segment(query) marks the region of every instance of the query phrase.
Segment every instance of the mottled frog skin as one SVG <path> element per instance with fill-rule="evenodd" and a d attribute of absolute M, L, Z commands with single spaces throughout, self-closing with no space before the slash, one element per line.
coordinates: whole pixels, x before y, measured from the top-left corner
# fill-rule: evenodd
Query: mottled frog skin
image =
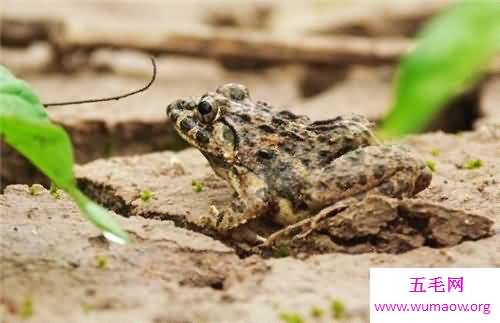
<path fill-rule="evenodd" d="M 431 174 L 423 162 L 416 158 L 403 146 L 379 144 L 372 131 L 373 126 L 365 117 L 357 115 L 339 116 L 333 119 L 311 122 L 307 116 L 299 116 L 287 111 L 277 111 L 265 102 L 252 100 L 246 87 L 238 84 L 227 84 L 200 97 L 177 100 L 167 106 L 167 114 L 182 138 L 201 151 L 217 174 L 229 183 L 236 193 L 231 207 L 221 210 L 213 210 L 206 224 L 221 232 L 229 231 L 259 217 L 266 217 L 283 227 L 313 216 L 326 207 L 351 198 L 362 200 L 366 195 L 375 194 L 398 198 L 410 197 L 427 187 L 431 180 Z"/>

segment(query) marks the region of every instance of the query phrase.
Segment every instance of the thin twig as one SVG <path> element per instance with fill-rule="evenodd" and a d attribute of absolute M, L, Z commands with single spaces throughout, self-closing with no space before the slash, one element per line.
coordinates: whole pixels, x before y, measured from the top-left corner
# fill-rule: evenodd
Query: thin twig
<path fill-rule="evenodd" d="M 153 83 L 155 81 L 157 72 L 157 68 L 155 60 L 153 57 L 150 57 L 152 64 L 153 68 L 153 72 L 152 77 L 148 84 L 141 88 L 132 92 L 121 95 L 111 97 L 96 99 L 91 99 L 75 101 L 71 101 L 51 103 L 42 103 L 46 107 L 56 106 L 73 105 L 89 103 L 108 101 L 115 100 L 119 100 L 147 90 Z"/>

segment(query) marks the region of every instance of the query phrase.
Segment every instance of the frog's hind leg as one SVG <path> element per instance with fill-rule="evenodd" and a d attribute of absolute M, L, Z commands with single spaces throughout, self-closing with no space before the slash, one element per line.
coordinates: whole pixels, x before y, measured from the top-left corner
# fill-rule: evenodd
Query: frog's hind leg
<path fill-rule="evenodd" d="M 275 248 L 279 245 L 286 245 L 291 254 L 301 253 L 348 252 L 358 253 L 362 250 L 382 252 L 399 253 L 423 246 L 443 247 L 455 245 L 467 240 L 477 240 L 494 234 L 493 226 L 494 222 L 487 217 L 457 209 L 449 208 L 439 204 L 419 199 L 401 199 L 391 198 L 379 195 L 371 195 L 360 201 L 345 200 L 324 209 L 313 217 L 274 233 L 262 244 L 260 248 Z"/>
<path fill-rule="evenodd" d="M 328 205 L 334 204 L 350 197 L 361 198 L 367 195 L 376 194 L 399 198 L 412 196 L 425 188 L 430 184 L 431 174 L 423 162 L 412 156 L 406 148 L 399 146 L 370 146 L 357 149 L 347 153 L 334 160 L 327 166 L 312 173 L 309 178 L 309 186 L 305 191 L 309 206 L 313 209 L 320 209 Z"/>
<path fill-rule="evenodd" d="M 425 183 L 430 182 L 431 177 L 426 175 L 421 176 L 415 181 L 409 180 L 408 175 L 408 170 L 402 170 L 395 173 L 377 186 L 372 188 L 367 191 L 356 194 L 353 197 L 360 201 L 364 199 L 365 197 L 373 195 L 382 195 L 390 197 L 399 198 L 411 197 L 429 185 Z"/>

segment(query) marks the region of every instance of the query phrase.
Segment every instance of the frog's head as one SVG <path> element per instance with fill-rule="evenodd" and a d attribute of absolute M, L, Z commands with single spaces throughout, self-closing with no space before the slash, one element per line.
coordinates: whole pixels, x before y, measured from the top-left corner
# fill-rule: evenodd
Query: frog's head
<path fill-rule="evenodd" d="M 241 129 L 238 129 L 240 121 L 235 122 L 235 120 L 240 120 L 239 115 L 248 115 L 248 110 L 252 108 L 248 90 L 243 85 L 235 84 L 227 84 L 218 88 L 215 93 L 210 92 L 198 98 L 181 99 L 175 101 L 168 105 L 167 110 L 167 115 L 170 119 L 179 135 L 190 144 L 200 150 L 209 161 L 214 168 L 228 167 L 226 166 L 233 164 L 236 158 L 239 141 L 238 135 Z"/>

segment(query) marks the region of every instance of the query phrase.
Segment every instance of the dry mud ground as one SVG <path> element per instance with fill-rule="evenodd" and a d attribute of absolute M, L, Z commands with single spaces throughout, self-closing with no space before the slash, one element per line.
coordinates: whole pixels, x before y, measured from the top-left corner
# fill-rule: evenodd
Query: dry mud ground
<path fill-rule="evenodd" d="M 500 267 L 500 88 L 499 63 L 476 88 L 458 98 L 425 134 L 403 139 L 421 158 L 435 165 L 432 185 L 417 196 L 422 199 L 479 215 L 494 221 L 492 236 L 475 241 L 465 241 L 454 246 L 437 248 L 429 244 L 400 254 L 368 252 L 359 254 L 331 253 L 316 255 L 301 254 L 287 257 L 282 252 L 270 257 L 252 255 L 196 225 L 196 219 L 206 213 L 211 202 L 228 203 L 232 194 L 213 172 L 199 153 L 182 145 L 165 117 L 164 107 L 172 100 L 189 95 L 197 95 L 228 81 L 246 83 L 254 97 L 317 119 L 324 119 L 348 112 L 362 113 L 375 122 L 380 120 L 390 101 L 395 56 L 381 64 L 320 66 L 294 63 L 276 66 L 228 68 L 228 61 L 158 55 L 159 79 L 148 92 L 126 100 L 85 106 L 50 109 L 50 118 L 68 130 L 75 147 L 79 186 L 97 201 L 116 212 L 119 221 L 132 237 L 131 246 L 111 244 L 86 220 L 64 194 L 57 199 L 44 189 L 34 194 L 27 184 L 47 181 L 30 165 L 2 143 L 0 214 L 0 322 L 271 322 L 282 322 L 283 314 L 298 313 L 305 322 L 368 322 L 369 312 L 368 288 L 369 267 Z M 114 41 L 151 46 L 162 42 L 164 35 L 192 20 L 203 27 L 231 22 L 239 28 L 263 29 L 271 26 L 281 34 L 292 33 L 340 34 L 365 37 L 411 37 L 419 25 L 449 1 L 432 1 L 433 6 L 422 5 L 420 0 L 388 1 L 374 7 L 357 6 L 333 16 L 309 11 L 310 1 L 296 1 L 298 9 L 278 1 L 257 1 L 261 7 L 251 5 L 234 8 L 231 1 L 220 1 L 221 8 L 206 11 L 205 1 L 187 1 L 175 19 L 157 19 L 157 12 L 179 9 L 173 3 L 150 0 L 151 6 L 138 5 L 132 1 L 120 3 L 122 10 L 115 12 L 115 21 L 110 21 L 107 12 L 114 9 L 112 0 L 83 2 L 51 0 L 51 11 L 28 0 L 6 0 L 6 18 L 2 37 L 16 46 L 2 48 L 2 62 L 31 84 L 44 102 L 107 96 L 142 86 L 149 78 L 150 68 L 145 53 L 96 49 L 88 53 L 77 52 L 59 58 L 47 33 L 32 33 L 34 27 L 65 23 L 69 31 L 57 46 L 93 46 L 100 41 Z M 335 319 L 330 306 L 335 301 L 345 305 L 345 314 Z M 155 195 L 147 203 L 138 197 L 142 190 L 150 190 Z M 463 165 L 478 158 L 483 166 L 469 170 Z M 280 11 L 279 20 L 268 22 L 268 10 Z M 192 180 L 203 182 L 203 190 L 197 193 L 192 187 Z M 293 10 L 299 10 L 304 20 L 295 23 Z M 313 308 L 323 309 L 323 316 L 316 317 L 311 314 Z M 358 59 L 374 54 L 360 51 Z M 151 22 L 157 32 L 151 34 Z M 126 28 L 120 21 L 130 21 Z"/>
<path fill-rule="evenodd" d="M 195 216 L 205 211 L 204 205 L 211 199 L 231 199 L 222 185 L 206 184 L 202 192 L 195 192 L 191 186 L 192 178 L 209 180 L 212 176 L 201 155 L 191 150 L 175 154 L 170 152 L 98 160 L 78 168 L 78 176 L 84 189 L 92 194 L 102 203 L 126 216 L 117 218 L 132 237 L 131 246 L 121 246 L 107 242 L 92 225 L 83 219 L 76 208 L 64 195 L 57 200 L 46 189 L 35 195 L 30 194 L 28 185 L 10 185 L 0 197 L 1 215 L 2 292 L 0 309 L 4 322 L 16 322 L 26 315 L 26 302 L 31 301 L 33 313 L 27 322 L 279 322 L 281 313 L 299 313 L 306 322 L 329 322 L 333 320 L 330 308 L 333 300 L 340 300 L 346 307 L 344 322 L 368 322 L 368 280 L 370 267 L 422 266 L 426 267 L 469 266 L 500 267 L 500 128 L 491 126 L 457 136 L 439 133 L 410 137 L 406 141 L 425 158 L 435 161 L 436 170 L 432 185 L 419 196 L 449 206 L 473 212 L 495 221 L 493 236 L 476 241 L 467 241 L 451 247 L 441 248 L 422 247 L 399 255 L 370 253 L 356 255 L 333 253 L 306 257 L 262 258 L 256 255 L 240 258 L 233 249 L 210 237 L 176 225 L 167 218 Z M 483 166 L 475 170 L 463 169 L 464 162 L 475 158 L 483 160 Z M 152 200 L 144 202 L 137 196 L 145 187 L 156 193 Z M 311 309 L 317 307 L 325 309 L 324 318 L 311 317 Z M 173 176 L 180 161 L 185 171 L 182 175 Z M 172 157 L 177 160 L 172 167 Z"/>

